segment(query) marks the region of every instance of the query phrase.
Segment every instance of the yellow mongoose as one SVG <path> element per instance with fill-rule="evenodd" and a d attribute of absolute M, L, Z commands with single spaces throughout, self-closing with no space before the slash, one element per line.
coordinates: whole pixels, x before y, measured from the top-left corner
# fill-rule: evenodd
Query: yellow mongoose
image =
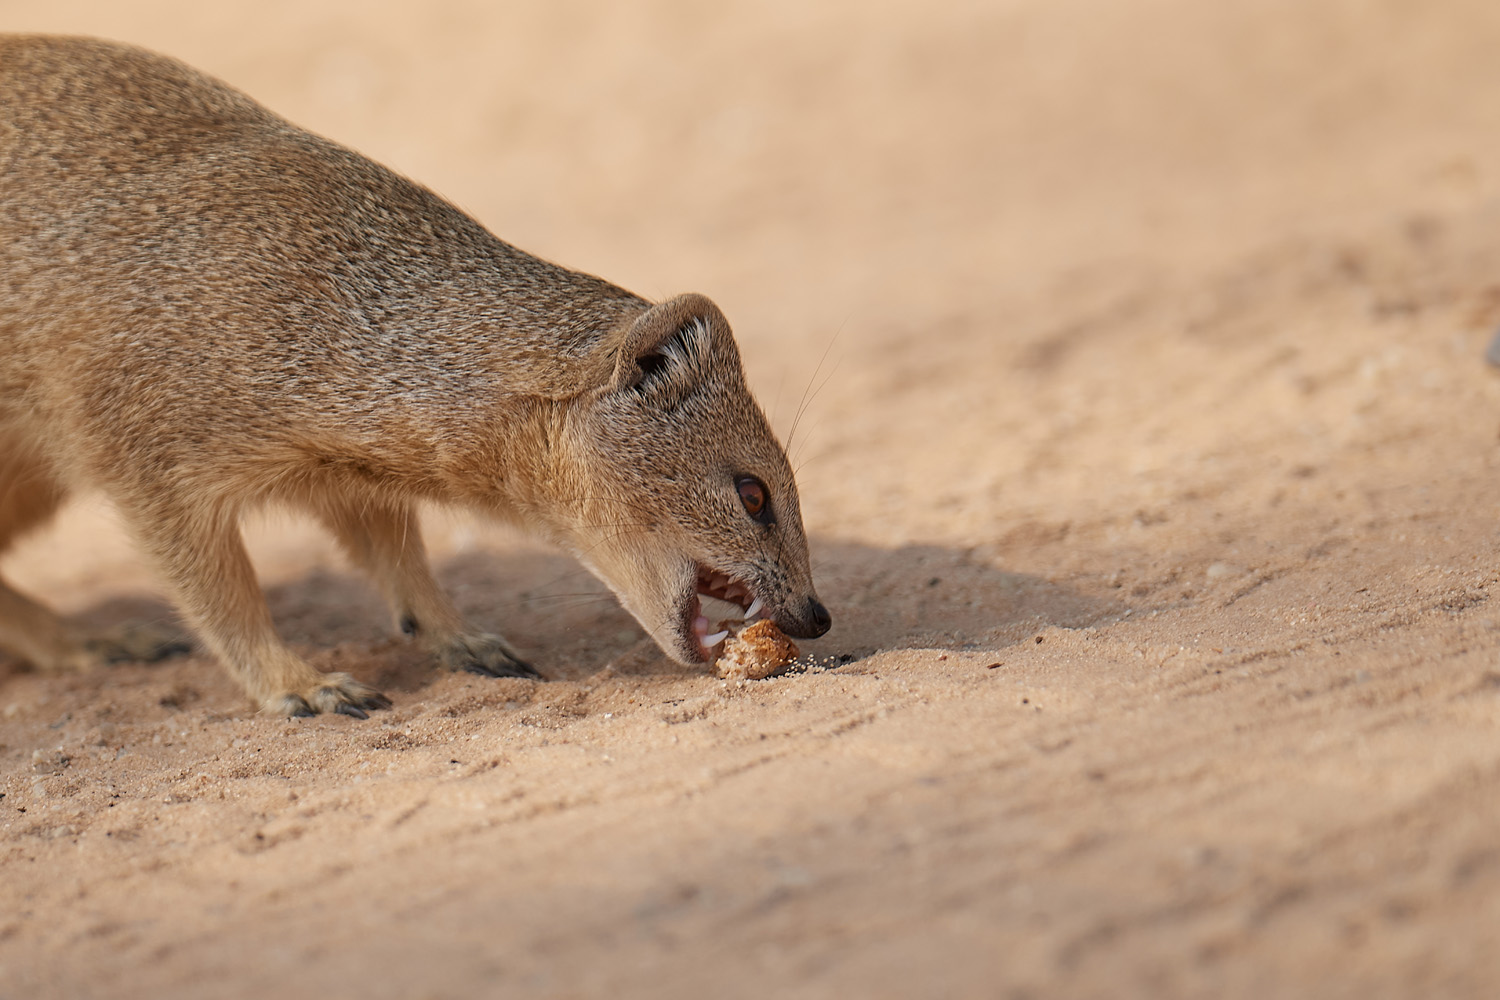
<path fill-rule="evenodd" d="M 544 262 L 505 244 L 438 196 L 355 153 L 291 125 L 234 90 L 175 61 L 116 43 L 40 36 L 0 36 L 0 550 L 48 517 L 73 489 L 102 489 L 167 575 L 184 616 L 265 711 L 293 715 L 335 711 L 359 717 L 390 702 L 350 676 L 317 672 L 277 637 L 239 536 L 239 517 L 254 504 L 285 503 L 316 515 L 383 590 L 401 627 L 450 667 L 494 675 L 537 676 L 500 637 L 470 630 L 431 577 L 412 507 L 419 500 L 460 505 L 527 524 L 569 550 L 606 582 L 668 655 L 683 663 L 705 662 L 722 636 L 709 634 L 699 595 L 730 600 L 797 637 L 821 636 L 831 619 L 814 592 L 795 483 L 784 453 L 747 388 L 727 320 L 707 298 L 688 294 L 655 306 L 601 280 Z M 92 656 L 55 615 L 0 581 L 0 645 L 46 669 L 86 664 Z"/>

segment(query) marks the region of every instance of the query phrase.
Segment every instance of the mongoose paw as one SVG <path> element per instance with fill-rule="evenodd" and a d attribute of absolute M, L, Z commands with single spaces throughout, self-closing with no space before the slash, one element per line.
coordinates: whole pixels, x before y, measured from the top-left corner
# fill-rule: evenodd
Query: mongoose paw
<path fill-rule="evenodd" d="M 302 692 L 289 692 L 267 699 L 263 706 L 266 713 L 290 717 L 309 717 L 321 713 L 343 714 L 358 719 L 367 719 L 369 710 L 389 709 L 392 705 L 391 701 L 377 690 L 342 673 L 330 673 L 322 676 L 316 686 Z"/>
<path fill-rule="evenodd" d="M 519 658 L 505 639 L 493 634 L 458 636 L 443 650 L 441 656 L 444 666 L 451 670 L 459 670 L 490 677 L 513 677 L 541 680 L 542 676 L 529 664 Z"/>
<path fill-rule="evenodd" d="M 154 662 L 191 651 L 192 643 L 179 632 L 166 626 L 146 624 L 128 627 L 104 636 L 91 637 L 84 642 L 84 648 L 97 663 L 139 662 Z"/>

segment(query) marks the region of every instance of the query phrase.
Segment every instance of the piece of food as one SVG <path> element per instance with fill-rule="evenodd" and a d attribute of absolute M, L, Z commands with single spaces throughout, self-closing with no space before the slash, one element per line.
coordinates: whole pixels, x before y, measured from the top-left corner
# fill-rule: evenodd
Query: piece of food
<path fill-rule="evenodd" d="M 782 670 L 800 655 L 797 645 L 770 620 L 757 621 L 725 640 L 715 665 L 717 674 L 720 678 L 732 680 L 757 680 L 766 678 Z"/>

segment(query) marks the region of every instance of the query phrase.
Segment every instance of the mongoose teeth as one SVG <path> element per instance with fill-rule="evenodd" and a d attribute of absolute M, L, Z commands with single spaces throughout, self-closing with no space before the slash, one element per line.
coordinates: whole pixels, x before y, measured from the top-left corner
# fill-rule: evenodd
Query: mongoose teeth
<path fill-rule="evenodd" d="M 764 607 L 763 602 L 753 594 L 747 585 L 721 572 L 702 569 L 699 574 L 698 584 L 696 590 L 699 595 L 737 605 L 743 609 L 743 619 L 748 622 Z"/>
<path fill-rule="evenodd" d="M 704 650 L 709 650 L 725 640 L 730 633 L 727 629 L 713 634 L 707 634 L 710 623 L 707 617 L 700 614 L 694 618 L 692 627 L 693 633 Z"/>

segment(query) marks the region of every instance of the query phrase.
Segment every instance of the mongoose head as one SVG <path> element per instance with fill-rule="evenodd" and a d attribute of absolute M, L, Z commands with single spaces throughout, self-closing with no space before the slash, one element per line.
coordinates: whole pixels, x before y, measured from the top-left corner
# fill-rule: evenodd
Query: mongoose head
<path fill-rule="evenodd" d="M 704 610 L 703 595 L 739 605 L 746 619 L 768 617 L 790 636 L 813 639 L 829 630 L 831 618 L 814 591 L 796 484 L 787 457 L 746 386 L 739 353 L 726 319 L 713 302 L 692 294 L 649 308 L 600 346 L 614 356 L 601 385 L 566 406 L 554 512 L 568 546 L 608 585 L 669 657 L 687 664 L 705 662 L 723 636 Z"/>

